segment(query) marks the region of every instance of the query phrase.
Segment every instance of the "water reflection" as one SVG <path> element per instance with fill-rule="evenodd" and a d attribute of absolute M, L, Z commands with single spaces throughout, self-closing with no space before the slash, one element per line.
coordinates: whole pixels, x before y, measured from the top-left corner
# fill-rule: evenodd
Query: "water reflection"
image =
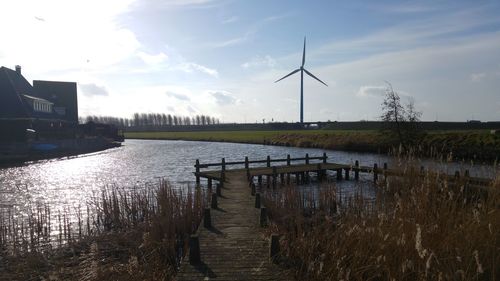
<path fill-rule="evenodd" d="M 193 175 L 195 159 L 200 159 L 200 163 L 217 162 L 223 157 L 228 161 L 242 161 L 246 155 L 252 160 L 263 159 L 269 154 L 272 158 L 285 158 L 288 153 L 293 157 L 304 157 L 306 152 L 311 156 L 320 156 L 324 151 L 320 149 L 311 149 L 244 144 L 177 141 L 127 140 L 122 147 L 76 157 L 35 162 L 20 166 L 0 169 L 0 211 L 10 211 L 18 215 L 24 213 L 31 207 L 39 205 L 49 205 L 53 214 L 65 210 L 74 210 L 80 206 L 85 206 L 103 187 L 116 186 L 123 188 L 144 187 L 147 183 L 156 182 L 160 178 L 166 178 L 174 184 L 184 188 L 195 180 Z M 330 162 L 349 163 L 359 160 L 362 165 L 372 165 L 377 162 L 380 168 L 385 161 L 392 167 L 405 164 L 401 159 L 392 159 L 382 155 L 334 151 L 326 151 Z M 416 161 L 418 165 L 433 166 L 452 174 L 456 169 L 471 169 L 471 176 L 478 175 L 493 177 L 497 170 L 490 166 L 450 163 L 438 163 L 431 161 Z M 337 184 L 346 194 L 360 186 L 366 186 L 368 194 L 374 194 L 370 187 L 371 180 L 370 176 L 365 176 L 359 181 L 342 181 Z"/>

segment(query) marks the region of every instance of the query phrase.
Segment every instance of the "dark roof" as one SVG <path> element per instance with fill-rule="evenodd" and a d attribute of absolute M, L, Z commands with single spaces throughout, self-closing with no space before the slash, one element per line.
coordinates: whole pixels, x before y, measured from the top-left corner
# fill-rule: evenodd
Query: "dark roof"
<path fill-rule="evenodd" d="M 59 115 L 54 112 L 48 113 L 46 112 L 34 111 L 32 107 L 28 102 L 28 100 L 38 99 L 53 103 L 52 101 L 49 101 L 40 96 L 30 83 L 20 74 L 14 70 L 4 67 L 0 67 L 0 118 L 3 119 L 33 118 L 44 119 L 61 119 Z"/>
<path fill-rule="evenodd" d="M 34 92 L 31 85 L 24 77 L 13 70 L 4 67 L 0 67 L 0 118 L 29 118 L 29 113 L 30 111 L 27 106 L 23 101 L 21 97 L 22 94 L 33 96 Z"/>

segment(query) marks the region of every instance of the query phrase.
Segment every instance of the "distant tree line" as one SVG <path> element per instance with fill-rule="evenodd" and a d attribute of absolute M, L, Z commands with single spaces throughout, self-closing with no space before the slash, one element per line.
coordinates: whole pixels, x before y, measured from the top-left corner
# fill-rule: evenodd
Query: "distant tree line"
<path fill-rule="evenodd" d="M 95 122 L 95 123 L 112 124 L 119 128 L 138 127 L 159 127 L 170 126 L 191 125 L 195 125 L 199 126 L 219 124 L 220 122 L 218 118 L 213 117 L 206 115 L 197 115 L 192 117 L 186 116 L 182 116 L 160 113 L 134 113 L 132 118 L 123 118 L 108 116 L 88 116 L 84 119 L 79 121 L 82 123 Z"/>

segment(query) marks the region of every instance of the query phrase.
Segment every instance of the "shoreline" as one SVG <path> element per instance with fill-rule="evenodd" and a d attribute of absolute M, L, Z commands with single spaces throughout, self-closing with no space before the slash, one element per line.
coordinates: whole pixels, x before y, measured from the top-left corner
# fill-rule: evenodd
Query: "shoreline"
<path fill-rule="evenodd" d="M 32 161 L 38 161 L 42 160 L 67 157 L 97 152 L 121 146 L 121 142 L 111 141 L 101 138 L 96 138 L 92 139 L 74 139 L 42 142 L 36 143 L 13 144 L 22 146 L 22 149 L 17 149 L 16 154 L 5 153 L 0 156 L 0 167 L 9 167 L 9 166 L 21 164 Z M 33 147 L 37 145 L 45 145 L 48 143 L 57 146 L 54 150 L 44 151 L 34 150 Z"/>
<path fill-rule="evenodd" d="M 198 132 L 125 132 L 125 139 L 175 140 L 221 142 L 256 144 L 292 147 L 311 148 L 367 153 L 388 153 L 392 150 L 396 152 L 399 144 L 395 139 L 378 131 L 369 130 L 361 131 L 311 130 L 309 131 L 220 131 Z M 415 152 L 421 156 L 430 158 L 443 157 L 451 158 L 455 161 L 477 161 L 483 163 L 495 163 L 500 156 L 500 136 L 491 134 L 486 131 L 442 131 L 438 132 L 428 132 L 422 139 Z"/>

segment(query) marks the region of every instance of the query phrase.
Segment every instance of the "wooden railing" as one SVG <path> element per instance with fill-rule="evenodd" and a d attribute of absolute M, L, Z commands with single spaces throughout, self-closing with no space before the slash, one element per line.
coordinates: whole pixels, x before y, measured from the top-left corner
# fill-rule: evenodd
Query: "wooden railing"
<path fill-rule="evenodd" d="M 196 181 L 199 185 L 200 181 L 198 174 L 202 168 L 216 167 L 220 166 L 223 174 L 227 166 L 238 165 L 244 165 L 245 169 L 249 169 L 250 164 L 261 164 L 265 163 L 267 167 L 271 167 L 271 163 L 277 163 L 282 162 L 287 164 L 285 165 L 291 165 L 292 162 L 300 161 L 304 161 L 305 164 L 309 164 L 311 160 L 320 160 L 324 163 L 327 163 L 327 157 L 326 153 L 323 153 L 323 156 L 310 157 L 309 154 L 306 154 L 305 157 L 293 158 L 290 157 L 290 154 L 287 155 L 287 158 L 283 158 L 273 159 L 268 155 L 265 160 L 249 160 L 247 156 L 245 157 L 245 161 L 240 161 L 226 162 L 224 157 L 220 160 L 222 161 L 217 163 L 212 163 L 200 164 L 199 159 L 196 159 L 196 162 L 194 166 L 196 170 Z"/>

